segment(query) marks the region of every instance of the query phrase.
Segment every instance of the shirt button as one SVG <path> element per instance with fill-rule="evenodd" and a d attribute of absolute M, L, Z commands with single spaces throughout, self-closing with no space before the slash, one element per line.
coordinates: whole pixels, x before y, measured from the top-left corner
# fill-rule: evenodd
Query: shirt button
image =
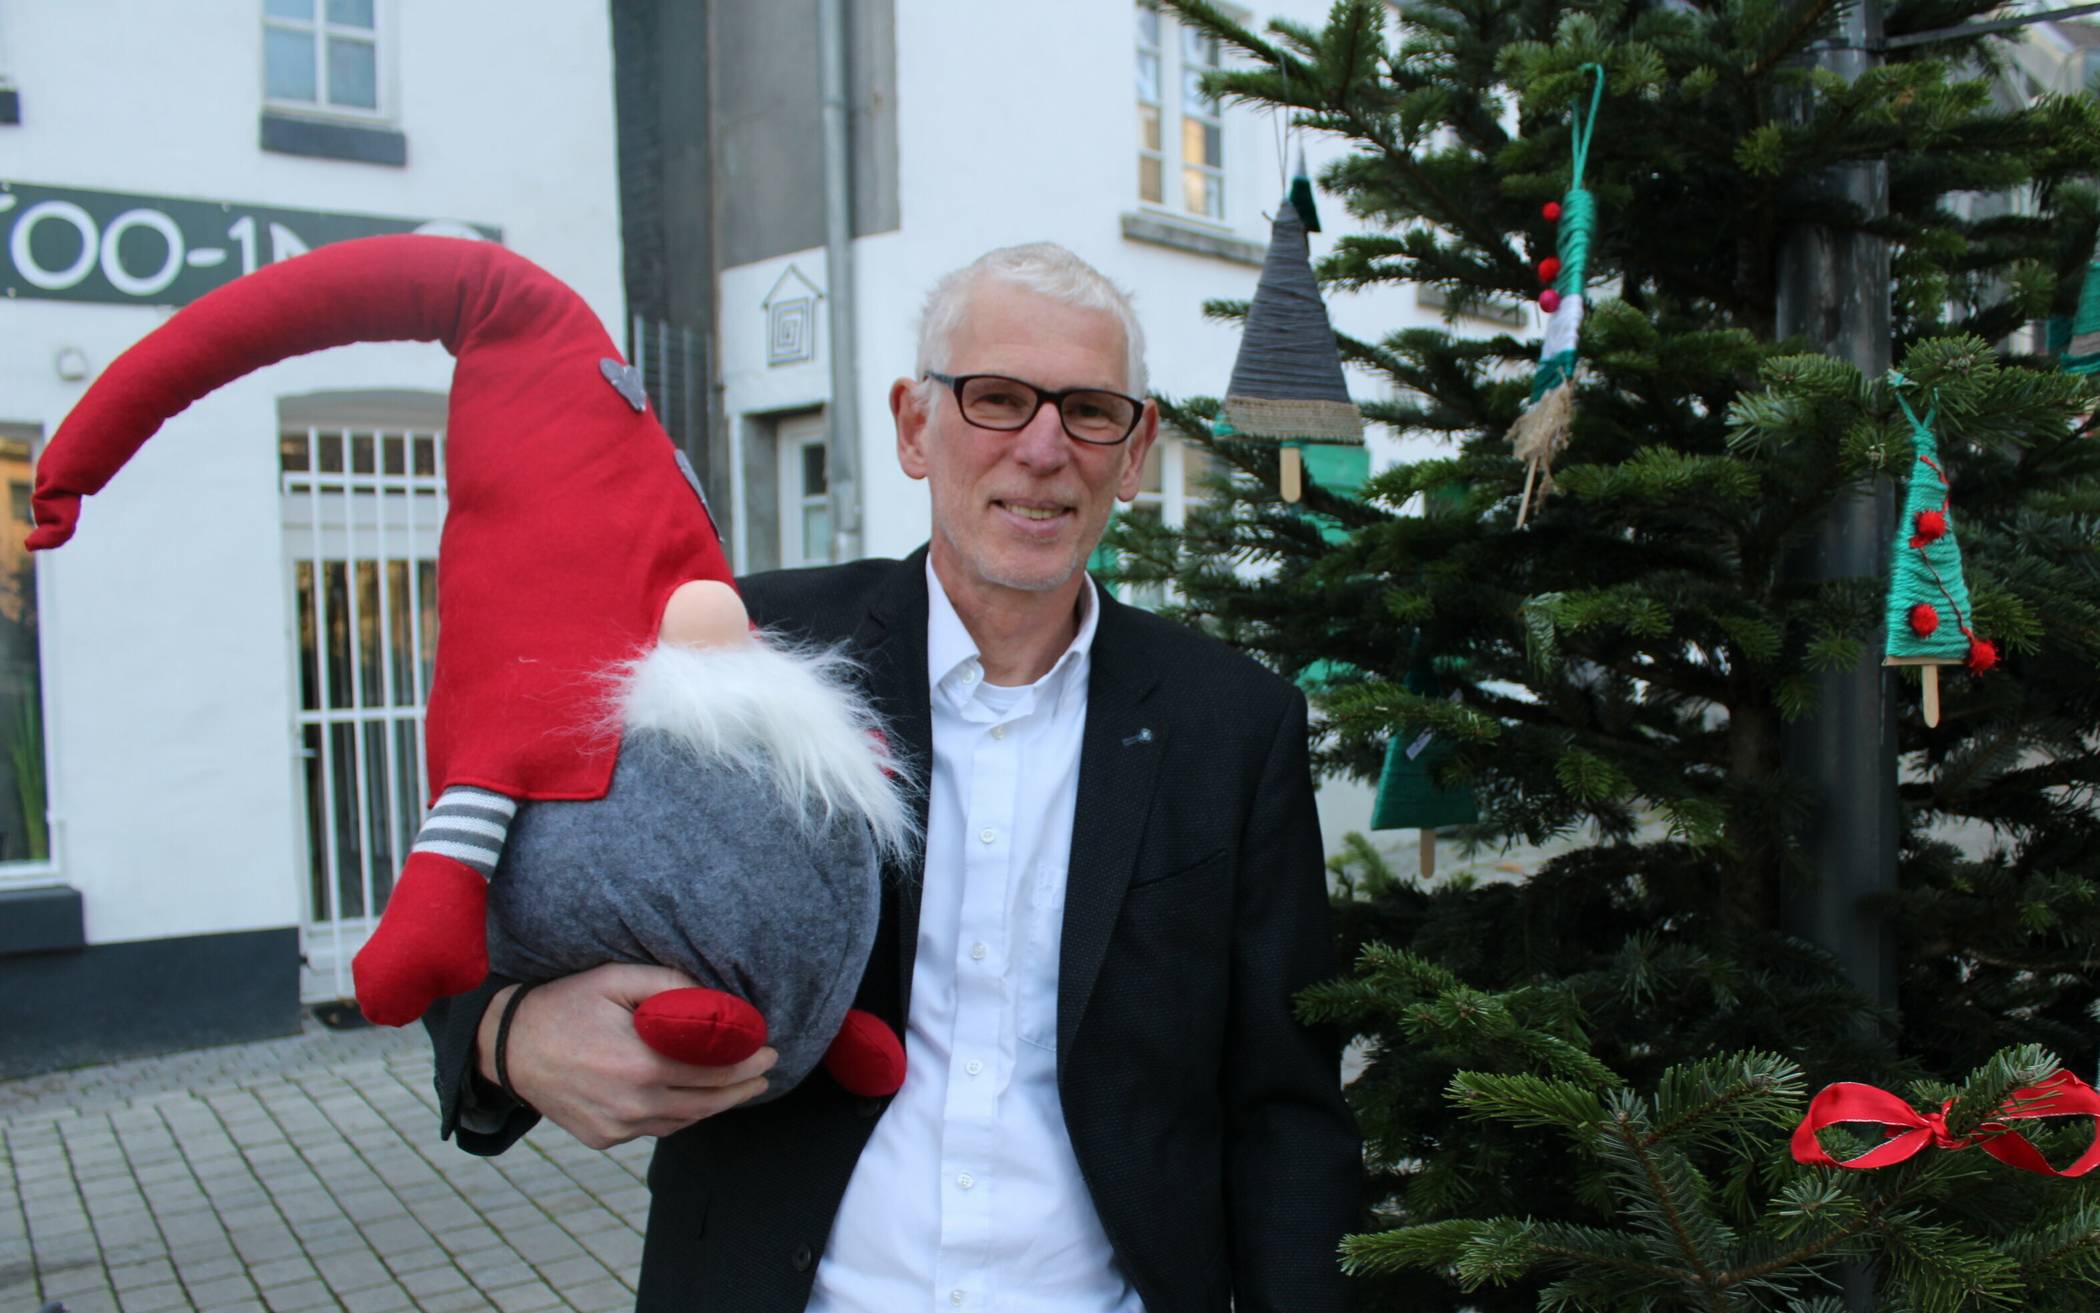
<path fill-rule="evenodd" d="M 965 1292 L 960 1289 L 955 1289 L 950 1292 L 950 1301 L 952 1305 L 960 1306 L 965 1302 Z"/>
<path fill-rule="evenodd" d="M 1006 737 L 1007 727 L 1002 724 L 993 727 L 991 731 L 991 736 L 996 740 L 1002 740 Z"/>
<path fill-rule="evenodd" d="M 988 845 L 995 842 L 997 835 L 994 829 L 988 827 L 980 831 L 980 841 Z"/>
<path fill-rule="evenodd" d="M 987 956 L 988 946 L 982 942 L 976 942 L 970 947 L 970 957 L 974 960 L 981 961 Z"/>
<path fill-rule="evenodd" d="M 964 668 L 961 677 L 962 682 L 966 685 L 974 684 L 979 676 L 975 666 Z"/>
<path fill-rule="evenodd" d="M 971 1059 L 965 1063 L 965 1070 L 969 1075 L 974 1076 L 981 1074 L 983 1067 L 981 1060 Z"/>
<path fill-rule="evenodd" d="M 972 1174 L 965 1172 L 958 1176 L 957 1183 L 960 1188 L 967 1190 L 974 1186 L 975 1180 Z"/>

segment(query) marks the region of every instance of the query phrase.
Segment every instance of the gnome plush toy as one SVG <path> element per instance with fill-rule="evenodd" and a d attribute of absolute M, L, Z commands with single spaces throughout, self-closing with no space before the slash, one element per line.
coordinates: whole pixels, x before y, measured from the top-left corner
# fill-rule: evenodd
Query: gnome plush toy
<path fill-rule="evenodd" d="M 439 638 L 424 730 L 432 806 L 371 939 L 352 963 L 359 1006 L 376 1023 L 407 1025 L 439 997 L 472 989 L 490 971 L 537 981 L 611 961 L 662 963 L 701 983 L 647 999 L 634 1015 L 640 1036 L 667 1056 L 712 1066 L 736 1063 L 770 1040 L 779 1052 L 767 1097 L 783 1094 L 820 1064 L 856 1094 L 891 1093 L 903 1080 L 903 1051 L 889 1026 L 849 1007 L 876 930 L 881 862 L 911 842 L 912 810 L 848 664 L 834 655 L 794 650 L 750 630 L 697 478 L 649 411 L 640 380 L 575 291 L 501 246 L 453 238 L 389 236 L 333 244 L 235 280 L 185 308 L 109 366 L 58 430 L 38 461 L 31 549 L 54 548 L 73 535 L 83 496 L 97 492 L 165 421 L 214 389 L 274 361 L 354 341 L 437 340 L 457 357 L 446 433 L 449 506 L 438 557 Z"/>

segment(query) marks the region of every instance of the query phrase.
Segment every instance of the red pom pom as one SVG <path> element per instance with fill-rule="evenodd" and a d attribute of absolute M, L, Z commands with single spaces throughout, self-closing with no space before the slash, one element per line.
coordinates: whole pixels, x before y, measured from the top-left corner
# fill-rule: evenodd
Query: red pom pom
<path fill-rule="evenodd" d="M 639 1037 L 654 1050 L 675 1060 L 706 1066 L 731 1066 L 754 1054 L 766 1041 L 767 1031 L 763 1016 L 746 1001 L 714 989 L 687 987 L 660 992 L 643 1001 L 633 1012 L 632 1023 Z"/>
<path fill-rule="evenodd" d="M 1542 208 L 1542 215 L 1549 222 L 1558 223 L 1562 217 L 1563 211 L 1560 203 L 1548 201 Z"/>
<path fill-rule="evenodd" d="M 1556 279 L 1562 267 L 1561 261 L 1556 257 L 1548 257 L 1539 262 L 1537 267 L 1538 275 L 1542 282 L 1551 283 Z"/>
<path fill-rule="evenodd" d="M 1944 536 L 1947 530 L 1947 521 L 1945 513 L 1939 510 L 1920 511 L 1915 518 L 1916 537 L 1926 542 L 1935 541 Z"/>
<path fill-rule="evenodd" d="M 1999 654 L 1994 644 L 1985 639 L 1972 638 L 1966 666 L 1973 672 L 1980 675 L 1994 668 L 1999 659 Z"/>
<path fill-rule="evenodd" d="M 1939 618 L 1935 608 L 1928 604 L 1918 603 L 1910 609 L 1908 619 L 1910 627 L 1915 634 L 1921 637 L 1928 636 L 1938 629 Z"/>
<path fill-rule="evenodd" d="M 1543 310 L 1550 314 L 1557 311 L 1561 303 L 1560 294 L 1552 288 L 1548 288 L 1540 293 L 1538 300 Z"/>

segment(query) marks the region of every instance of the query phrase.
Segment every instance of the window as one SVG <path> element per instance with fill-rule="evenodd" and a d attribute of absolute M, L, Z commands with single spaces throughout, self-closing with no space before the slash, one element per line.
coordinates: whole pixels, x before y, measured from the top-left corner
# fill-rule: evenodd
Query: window
<path fill-rule="evenodd" d="M 33 480 L 33 454 L 42 430 L 32 425 L 0 423 L 0 468 L 9 486 L 7 523 L 0 531 L 0 864 L 47 864 L 51 857 L 48 830 L 48 773 L 43 729 L 36 565 L 23 543 L 32 526 L 28 513 L 28 492 Z"/>
<path fill-rule="evenodd" d="M 1202 75 L 1220 68 L 1221 50 L 1217 40 L 1164 14 L 1154 3 L 1137 5 L 1136 56 L 1138 137 L 1138 192 L 1141 201 L 1221 223 L 1225 220 L 1225 202 L 1222 106 L 1201 90 Z"/>
<path fill-rule="evenodd" d="M 1185 524 L 1189 507 L 1203 498 L 1213 459 L 1200 447 L 1163 433 L 1149 452 L 1141 472 L 1140 490 L 1130 503 L 1115 506 L 1114 516 L 1144 519 L 1178 528 Z M 1119 583 L 1110 587 L 1111 593 L 1127 603 L 1154 611 L 1171 599 L 1169 586 L 1157 583 L 1135 584 Z M 1117 553 L 1105 545 L 1099 546 L 1087 564 L 1090 572 L 1112 571 L 1117 564 Z"/>
<path fill-rule="evenodd" d="M 822 412 L 783 420 L 778 427 L 780 564 L 786 566 L 828 563 L 832 558 L 832 541 L 826 419 Z"/>
<path fill-rule="evenodd" d="M 377 0 L 264 0 L 264 76 L 266 101 L 280 108 L 308 108 L 374 117 L 382 113 Z"/>
<path fill-rule="evenodd" d="M 435 667 L 438 627 L 437 551 L 445 513 L 443 399 L 426 394 L 373 392 L 309 395 L 280 401 L 279 478 L 284 570 L 292 623 L 288 653 L 296 697 L 291 719 L 301 773 L 304 845 L 301 998 L 308 1003 L 343 998 L 351 991 L 350 962 L 382 910 L 420 825 L 429 782 L 420 730 Z"/>

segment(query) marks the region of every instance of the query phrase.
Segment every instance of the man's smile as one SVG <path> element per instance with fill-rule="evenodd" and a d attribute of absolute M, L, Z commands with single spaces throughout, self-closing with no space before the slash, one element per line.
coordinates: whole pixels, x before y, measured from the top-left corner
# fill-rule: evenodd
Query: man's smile
<path fill-rule="evenodd" d="M 1052 521 L 1069 514 L 1072 507 L 1064 503 L 1029 499 L 994 499 L 993 505 L 1025 520 L 1040 523 Z"/>

